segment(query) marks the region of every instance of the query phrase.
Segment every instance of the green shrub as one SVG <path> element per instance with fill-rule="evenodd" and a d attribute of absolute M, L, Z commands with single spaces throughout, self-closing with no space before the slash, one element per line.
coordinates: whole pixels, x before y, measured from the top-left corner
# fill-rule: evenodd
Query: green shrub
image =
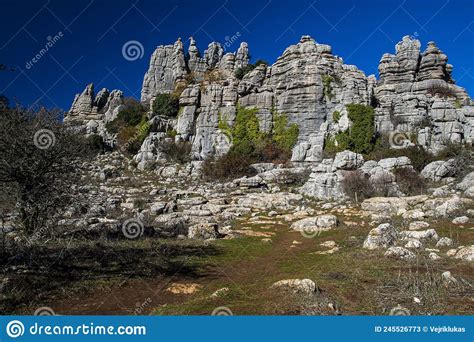
<path fill-rule="evenodd" d="M 248 64 L 247 66 L 243 67 L 237 69 L 234 74 L 236 78 L 241 79 L 247 74 L 256 68 L 257 66 L 262 65 L 267 65 L 269 64 L 265 61 L 260 59 L 253 64 Z"/>
<path fill-rule="evenodd" d="M 341 117 L 341 113 L 338 111 L 334 111 L 332 117 L 333 117 L 333 121 L 334 123 L 338 123 Z"/>
<path fill-rule="evenodd" d="M 333 89 L 332 87 L 332 83 L 334 80 L 334 78 L 332 76 L 328 75 L 322 75 L 323 87 L 323 92 L 326 97 L 330 100 L 333 98 L 333 92 L 332 94 Z"/>
<path fill-rule="evenodd" d="M 288 127 L 288 119 L 286 115 L 282 114 L 274 113 L 273 118 L 273 122 L 272 139 L 280 148 L 288 150 L 292 149 L 296 143 L 298 139 L 299 131 L 298 125 L 294 123 Z"/>
<path fill-rule="evenodd" d="M 352 126 L 346 132 L 340 132 L 334 136 L 326 138 L 324 150 L 327 155 L 331 155 L 344 150 L 348 149 L 357 153 L 365 154 L 369 153 L 374 149 L 375 143 L 374 111 L 372 107 L 358 104 L 350 104 L 346 106 L 348 112 L 348 116 L 352 123 Z"/>
<path fill-rule="evenodd" d="M 137 128 L 137 133 L 136 140 L 140 142 L 140 144 L 143 142 L 148 135 L 150 131 L 151 126 L 146 117 L 143 117 L 141 122 L 140 123 Z"/>
<path fill-rule="evenodd" d="M 245 155 L 253 155 L 257 149 L 263 145 L 265 137 L 264 133 L 260 132 L 259 123 L 256 114 L 258 110 L 257 108 L 247 108 L 239 107 L 238 106 L 234 125 L 231 129 L 232 140 L 233 144 L 230 151 Z"/>
<path fill-rule="evenodd" d="M 133 98 L 125 98 L 123 106 L 114 120 L 107 123 L 106 126 L 107 131 L 112 134 L 118 133 L 122 127 L 131 126 L 135 126 L 141 123 L 143 119 L 146 115 L 146 110 L 140 102 Z"/>
<path fill-rule="evenodd" d="M 229 126 L 219 113 L 219 119 L 218 128 L 232 139 L 232 146 L 227 154 L 218 158 L 212 158 L 205 161 L 203 172 L 204 178 L 208 180 L 215 179 L 219 180 L 240 177 L 246 175 L 252 175 L 255 173 L 250 168 L 251 164 L 259 162 L 271 162 L 285 164 L 291 157 L 291 150 L 297 141 L 299 130 L 296 124 L 288 125 L 288 118 L 283 114 L 273 113 L 274 123 L 271 133 L 267 133 L 260 131 L 259 121 L 256 115 L 258 109 L 254 108 L 249 108 L 237 107 L 236 117 L 233 126 Z"/>
<path fill-rule="evenodd" d="M 372 107 L 359 104 L 350 104 L 346 106 L 348 111 L 348 117 L 352 122 L 352 126 L 349 130 L 349 146 L 352 151 L 359 153 L 368 153 L 372 151 L 374 146 L 375 127 L 374 124 L 374 111 Z"/>
<path fill-rule="evenodd" d="M 218 114 L 218 127 L 224 134 L 230 138 L 232 138 L 232 130 L 231 128 L 226 121 L 226 120 L 223 119 L 220 112 Z"/>
<path fill-rule="evenodd" d="M 152 105 L 152 109 L 153 115 L 171 117 L 176 117 L 179 111 L 179 98 L 172 94 L 158 94 L 154 100 Z"/>
<path fill-rule="evenodd" d="M 364 156 L 366 160 L 376 160 L 376 161 L 387 158 L 396 158 L 404 156 L 408 157 L 410 159 L 415 170 L 420 171 L 427 165 L 432 162 L 436 160 L 435 156 L 420 146 L 411 146 L 406 148 L 400 149 L 394 149 L 390 147 L 389 136 L 383 135 L 378 137 L 374 148 L 370 153 Z"/>
<path fill-rule="evenodd" d="M 177 131 L 174 129 L 170 130 L 169 129 L 166 133 L 167 137 L 173 138 L 174 139 L 177 135 Z"/>

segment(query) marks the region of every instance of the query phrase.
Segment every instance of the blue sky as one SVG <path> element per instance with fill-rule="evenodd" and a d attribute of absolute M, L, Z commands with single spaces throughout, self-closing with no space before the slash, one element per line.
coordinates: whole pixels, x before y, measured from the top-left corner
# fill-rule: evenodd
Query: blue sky
<path fill-rule="evenodd" d="M 10 69 L 0 72 L 0 92 L 24 105 L 39 103 L 49 107 L 69 108 L 75 94 L 82 91 L 88 83 L 93 82 L 97 88 L 122 89 L 126 95 L 139 98 L 143 76 L 148 67 L 149 59 L 156 46 L 173 43 L 178 37 L 182 38 L 187 49 L 187 38 L 193 35 L 202 53 L 211 41 L 234 41 L 226 51 L 235 51 L 242 40 L 248 42 L 253 62 L 260 58 L 273 63 L 286 47 L 297 42 L 302 35 L 309 34 L 318 42 L 331 45 L 334 53 L 344 58 L 346 64 L 355 64 L 367 74 L 377 74 L 378 62 L 384 52 L 394 53 L 394 45 L 405 35 L 412 35 L 421 40 L 423 50 L 428 41 L 434 40 L 454 66 L 453 75 L 458 84 L 466 88 L 470 95 L 474 96 L 474 0 L 408 0 L 404 1 L 386 0 L 373 1 L 363 0 L 261 0 L 219 1 L 215 0 L 109 1 L 102 0 L 46 1 L 0 0 L 0 64 L 7 65 Z M 130 62 L 122 56 L 122 48 L 129 40 L 137 40 L 143 47 L 143 57 Z M 49 41 L 51 46 L 35 63 L 31 61 Z"/>

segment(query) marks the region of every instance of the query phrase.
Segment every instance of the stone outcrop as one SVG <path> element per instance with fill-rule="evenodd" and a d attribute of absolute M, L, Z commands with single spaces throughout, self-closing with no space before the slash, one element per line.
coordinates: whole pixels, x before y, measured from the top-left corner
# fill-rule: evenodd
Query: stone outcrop
<path fill-rule="evenodd" d="M 429 180 L 437 182 L 447 178 L 455 176 L 457 169 L 457 164 L 455 159 L 451 159 L 444 161 L 442 160 L 433 162 L 424 167 L 424 168 L 421 172 L 421 176 Z"/>
<path fill-rule="evenodd" d="M 418 134 L 418 143 L 423 146 L 435 152 L 439 151 L 448 142 L 454 142 L 458 143 L 472 141 L 470 120 L 465 119 L 474 115 L 470 100 L 464 89 L 455 85 L 451 76 L 452 66 L 447 63 L 448 58 L 433 42 L 429 42 L 424 52 L 420 51 L 421 45 L 419 40 L 406 36 L 395 46 L 396 54 L 383 54 L 379 67 L 380 78 L 374 90 L 375 99 L 378 104 L 376 111 L 376 125 L 379 132 L 385 132 L 398 131 Z M 461 105 L 470 105 L 463 109 Z"/>
<path fill-rule="evenodd" d="M 342 185 L 342 183 L 347 171 L 355 170 L 363 165 L 364 161 L 362 155 L 349 151 L 344 151 L 337 154 L 334 159 L 324 159 L 322 162 L 312 169 L 309 180 L 302 186 L 300 190 L 303 194 L 321 199 L 330 199 L 334 200 L 346 198 Z"/>
<path fill-rule="evenodd" d="M 123 92 L 119 90 L 114 90 L 110 93 L 108 89 L 104 88 L 95 94 L 93 84 L 89 84 L 82 93 L 76 95 L 70 109 L 66 114 L 64 120 L 66 124 L 78 127 L 86 134 L 97 134 L 102 136 L 106 139 L 108 139 L 105 129 L 105 124 L 110 121 L 116 118 L 123 105 Z"/>
<path fill-rule="evenodd" d="M 342 58 L 333 54 L 331 46 L 318 43 L 309 36 L 302 36 L 299 42 L 288 47 L 272 65 L 260 64 L 240 79 L 234 75 L 237 70 L 250 64 L 249 46 L 243 41 L 235 52 L 227 52 L 219 42 L 211 42 L 202 55 L 193 37 L 187 43 L 179 39 L 172 45 L 158 46 L 151 56 L 149 68 L 144 77 L 140 101 L 149 109 L 157 94 L 165 93 L 179 96 L 180 110 L 177 119 L 172 121 L 170 129 L 177 131 L 177 140 L 191 141 L 192 145 L 192 154 L 195 159 L 204 159 L 210 156 L 223 154 L 228 151 L 232 143 L 228 135 L 219 128 L 221 122 L 231 126 L 234 122 L 238 106 L 258 109 L 257 114 L 261 130 L 267 132 L 272 129 L 274 112 L 287 115 L 289 124 L 296 124 L 300 130 L 297 142 L 293 149 L 292 162 L 321 162 L 325 139 L 351 127 L 346 105 L 353 103 L 375 106 L 375 124 L 377 132 L 387 134 L 394 131 L 400 131 L 417 138 L 417 143 L 436 153 L 448 142 L 471 143 L 474 139 L 474 105 L 464 89 L 456 85 L 452 77 L 452 68 L 446 55 L 431 41 L 423 52 L 419 41 L 406 35 L 395 47 L 395 54 L 383 54 L 379 66 L 379 79 L 372 75 L 367 76 L 355 66 L 345 64 Z M 105 89 L 94 95 L 93 86 L 88 86 L 82 94 L 76 96 L 67 119 L 94 120 L 88 130 L 101 129 L 99 121 L 110 121 L 116 116 L 124 95 L 119 91 L 109 92 Z M 332 175 L 326 182 L 339 182 Z M 332 114 L 337 111 L 339 119 L 335 120 Z"/>
<path fill-rule="evenodd" d="M 388 223 L 384 223 L 373 229 L 369 233 L 363 244 L 363 248 L 371 250 L 390 247 L 390 246 L 394 245 L 398 237 L 398 232 L 392 225 Z"/>
<path fill-rule="evenodd" d="M 154 51 L 151 57 L 149 68 L 144 77 L 141 95 L 141 101 L 149 103 L 156 94 L 163 93 L 170 93 L 174 91 L 178 81 L 183 81 L 187 73 L 184 49 L 181 39 L 180 39 L 172 45 L 160 46 Z"/>
<path fill-rule="evenodd" d="M 91 120 L 101 120 L 107 122 L 114 119 L 123 104 L 123 92 L 119 90 L 114 90 L 110 93 L 108 89 L 104 88 L 95 95 L 94 90 L 94 85 L 91 83 L 86 87 L 82 93 L 76 95 L 70 109 L 65 118 L 65 121 L 77 121 L 85 123 Z"/>

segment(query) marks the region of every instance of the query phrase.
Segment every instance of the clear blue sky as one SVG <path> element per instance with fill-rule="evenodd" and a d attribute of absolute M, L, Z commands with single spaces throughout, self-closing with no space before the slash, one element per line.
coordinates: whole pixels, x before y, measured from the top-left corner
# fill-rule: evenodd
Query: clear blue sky
<path fill-rule="evenodd" d="M 423 50 L 428 41 L 435 40 L 454 66 L 453 74 L 458 84 L 466 88 L 474 96 L 474 0 L 468 0 L 371 0 L 253 0 L 227 1 L 207 0 L 115 1 L 95 0 L 40 0 L 36 1 L 0 0 L 0 63 L 16 69 L 0 72 L 0 91 L 12 100 L 16 99 L 24 105 L 30 105 L 36 101 L 49 107 L 69 108 L 75 94 L 82 91 L 87 83 L 94 82 L 97 88 L 122 89 L 126 96 L 139 97 L 143 76 L 148 67 L 149 59 L 156 46 L 173 43 L 180 36 L 186 44 L 189 36 L 193 35 L 202 53 L 212 39 L 223 43 L 236 36 L 228 51 L 234 51 L 242 41 L 248 41 L 252 60 L 261 58 L 273 63 L 286 47 L 297 42 L 301 35 L 309 34 L 318 42 L 331 45 L 334 53 L 344 58 L 346 63 L 356 65 L 367 74 L 377 74 L 378 62 L 384 52 L 394 53 L 394 45 L 405 35 L 417 36 L 421 41 Z M 143 58 L 128 62 L 122 55 L 122 46 L 129 40 L 139 41 L 144 47 Z M 45 54 L 28 69 L 26 65 L 56 35 L 56 40 Z"/>

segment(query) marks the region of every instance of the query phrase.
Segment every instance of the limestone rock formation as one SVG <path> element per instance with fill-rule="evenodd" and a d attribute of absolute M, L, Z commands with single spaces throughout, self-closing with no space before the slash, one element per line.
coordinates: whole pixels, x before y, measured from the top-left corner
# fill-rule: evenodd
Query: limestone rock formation
<path fill-rule="evenodd" d="M 92 83 L 87 85 L 82 93 L 76 95 L 70 109 L 66 114 L 64 119 L 65 123 L 84 127 L 86 134 L 96 134 L 105 135 L 105 123 L 106 123 L 115 119 L 123 104 L 123 92 L 119 90 L 114 90 L 111 92 L 105 88 L 101 89 L 95 96 L 94 86 Z"/>
<path fill-rule="evenodd" d="M 331 46 L 318 43 L 309 36 L 302 36 L 298 43 L 288 47 L 272 65 L 260 64 L 240 79 L 235 76 L 235 71 L 250 64 L 249 46 L 243 41 L 235 52 L 226 52 L 220 43 L 212 41 L 202 55 L 194 39 L 190 37 L 186 55 L 184 43 L 179 39 L 172 45 L 158 46 L 151 56 L 149 68 L 144 77 L 141 96 L 142 103 L 149 109 L 157 94 L 165 93 L 179 96 L 180 109 L 178 117 L 167 122 L 177 134 L 176 139 L 188 141 L 192 144 L 192 155 L 196 160 L 226 153 L 232 145 L 231 137 L 220 129 L 220 122 L 233 126 L 238 106 L 258 109 L 256 114 L 262 131 L 272 131 L 274 113 L 286 114 L 289 124 L 297 124 L 300 134 L 293 149 L 292 161 L 296 163 L 321 163 L 325 138 L 351 128 L 346 106 L 353 103 L 375 106 L 375 126 L 378 133 L 387 134 L 397 130 L 417 138 L 417 143 L 434 152 L 441 150 L 448 142 L 473 144 L 474 136 L 474 105 L 464 89 L 454 84 L 451 66 L 446 55 L 431 41 L 423 52 L 419 41 L 406 35 L 395 47 L 395 54 L 383 54 L 379 66 L 379 79 L 372 75 L 367 76 L 355 66 L 345 64 L 341 58 L 333 54 Z M 95 96 L 93 86 L 89 85 L 82 93 L 76 96 L 67 117 L 68 121 L 80 120 L 91 131 L 103 130 L 104 123 L 115 118 L 123 101 L 123 92 L 103 89 Z M 341 180 L 332 171 L 317 181 L 332 189 Z M 331 167 L 329 162 L 323 162 L 320 168 Z M 369 163 L 365 170 L 376 166 Z M 337 110 L 339 119 L 332 117 Z M 339 192 L 332 192 L 331 196 L 338 196 Z"/>
<path fill-rule="evenodd" d="M 447 63 L 448 58 L 433 42 L 429 42 L 424 52 L 420 50 L 421 42 L 406 35 L 396 46 L 396 55 L 384 54 L 379 65 L 380 78 L 377 83 L 374 94 L 378 106 L 376 110 L 376 125 L 379 132 L 401 131 L 418 134 L 418 143 L 434 152 L 440 151 L 447 142 L 455 142 L 459 143 L 471 141 L 471 125 L 466 118 L 474 115 L 469 97 L 463 88 L 456 86 L 451 76 L 452 66 Z M 468 107 L 462 110 L 463 105 Z"/>

